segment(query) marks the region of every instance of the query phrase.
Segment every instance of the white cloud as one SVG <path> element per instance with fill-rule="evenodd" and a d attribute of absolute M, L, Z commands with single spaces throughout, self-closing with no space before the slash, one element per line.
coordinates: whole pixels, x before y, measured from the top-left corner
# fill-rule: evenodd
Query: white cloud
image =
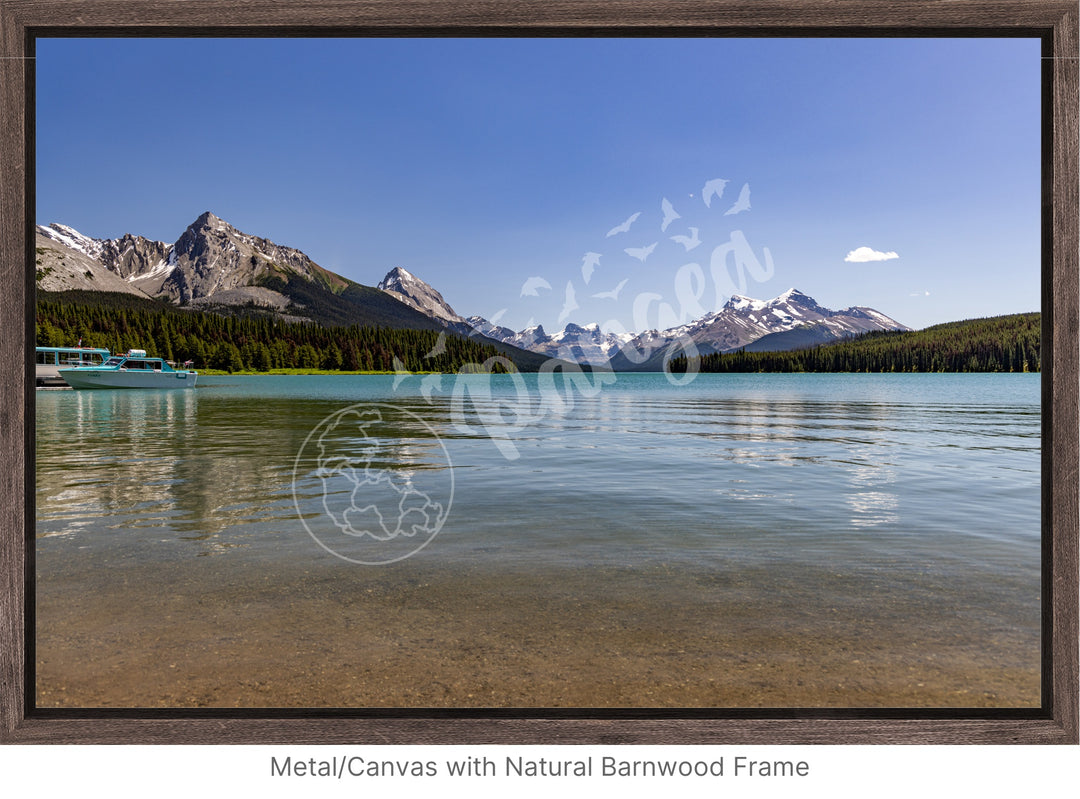
<path fill-rule="evenodd" d="M 874 250 L 869 247 L 863 246 L 849 252 L 845 258 L 845 262 L 861 263 L 865 262 L 891 260 L 899 258 L 898 254 L 892 251 L 888 252 L 882 252 Z"/>

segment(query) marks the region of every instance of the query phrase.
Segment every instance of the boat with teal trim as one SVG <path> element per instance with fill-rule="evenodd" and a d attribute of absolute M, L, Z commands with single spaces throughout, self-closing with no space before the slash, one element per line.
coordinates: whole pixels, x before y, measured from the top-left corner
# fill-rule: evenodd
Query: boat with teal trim
<path fill-rule="evenodd" d="M 74 347 L 44 347 L 40 346 L 35 348 L 35 384 L 40 387 L 64 387 L 65 383 L 58 373 L 61 368 L 72 368 L 100 366 L 110 357 L 110 350 L 101 348 L 83 347 L 81 345 Z"/>
<path fill-rule="evenodd" d="M 141 388 L 160 389 L 195 388 L 198 373 L 192 370 L 174 369 L 165 359 L 147 356 L 145 350 L 133 349 L 122 355 L 111 356 L 102 365 L 59 370 L 60 377 L 74 389 L 112 389 Z"/>

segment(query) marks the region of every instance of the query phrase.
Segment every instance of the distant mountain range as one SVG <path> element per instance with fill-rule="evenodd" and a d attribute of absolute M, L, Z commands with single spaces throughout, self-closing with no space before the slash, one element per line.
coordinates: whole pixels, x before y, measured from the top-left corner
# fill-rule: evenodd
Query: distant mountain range
<path fill-rule="evenodd" d="M 321 267 L 302 252 L 240 231 L 208 211 L 197 218 L 173 245 L 129 234 L 117 239 L 94 239 L 60 223 L 37 227 L 38 286 L 45 291 L 86 290 L 129 293 L 188 307 L 229 312 L 248 307 L 290 320 L 307 320 L 326 325 L 358 324 L 410 329 L 442 330 L 491 342 L 526 370 L 551 357 L 618 370 L 660 370 L 678 342 L 692 342 L 699 353 L 786 350 L 834 341 L 870 331 L 900 331 L 909 329 L 873 308 L 855 306 L 834 312 L 794 288 L 767 302 L 735 294 L 722 309 L 675 328 L 620 334 L 603 332 L 597 324 L 570 324 L 550 335 L 539 325 L 517 332 L 477 316 L 460 316 L 436 289 L 401 267 L 391 269 L 377 287 L 366 287 Z"/>
<path fill-rule="evenodd" d="M 554 358 L 599 366 L 609 365 L 617 371 L 640 370 L 661 370 L 671 344 L 692 341 L 700 354 L 735 351 L 744 348 L 750 351 L 790 350 L 831 342 L 873 331 L 905 331 L 910 329 L 870 307 L 854 306 L 836 312 L 822 306 L 811 297 L 793 288 L 773 299 L 763 301 L 739 295 L 732 296 L 721 311 L 708 314 L 691 323 L 661 331 L 617 334 L 604 332 L 596 322 L 583 326 L 571 323 L 555 334 L 547 334 L 541 324 L 518 331 L 494 324 L 480 316 L 461 317 L 435 289 L 403 268 L 395 268 L 377 285 L 411 307 L 465 334 L 479 333 L 488 338 Z"/>
<path fill-rule="evenodd" d="M 301 251 L 241 232 L 208 211 L 197 218 L 172 245 L 128 234 L 118 239 L 92 239 L 63 224 L 36 227 L 36 262 L 39 289 L 52 292 L 73 291 L 118 292 L 189 308 L 229 314 L 261 313 L 288 321 L 308 321 L 327 326 L 353 325 L 458 332 L 443 320 L 415 308 L 393 293 L 357 283 L 320 267 Z M 547 357 L 475 334 L 481 343 L 489 343 L 525 371 L 534 371 Z"/>
<path fill-rule="evenodd" d="M 540 325 L 516 333 L 506 328 L 494 326 L 480 317 L 470 317 L 467 322 L 491 338 L 559 358 L 597 364 L 609 363 L 614 370 L 660 370 L 670 347 L 679 342 L 692 342 L 700 354 L 732 351 L 746 347 L 754 349 L 794 349 L 879 330 L 902 331 L 908 328 L 874 309 L 857 306 L 838 311 L 830 310 L 796 289 L 789 290 L 767 302 L 739 295 L 732 296 L 722 309 L 686 324 L 660 331 L 651 330 L 636 334 L 605 333 L 595 324 L 584 326 L 568 325 L 558 333 L 549 336 Z"/>

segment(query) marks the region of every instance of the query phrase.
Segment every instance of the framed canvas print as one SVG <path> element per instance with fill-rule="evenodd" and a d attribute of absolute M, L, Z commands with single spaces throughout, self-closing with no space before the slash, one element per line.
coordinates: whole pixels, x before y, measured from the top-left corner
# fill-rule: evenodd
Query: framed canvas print
<path fill-rule="evenodd" d="M 515 8 L 502 4 L 291 4 L 3 2 L 0 262 L 6 276 L 3 349 L 12 366 L 4 383 L 3 734 L 6 741 L 335 742 L 1075 742 L 1077 735 L 1077 330 L 1076 7 L 1066 2 L 907 3 L 873 11 L 852 3 L 577 4 Z"/>

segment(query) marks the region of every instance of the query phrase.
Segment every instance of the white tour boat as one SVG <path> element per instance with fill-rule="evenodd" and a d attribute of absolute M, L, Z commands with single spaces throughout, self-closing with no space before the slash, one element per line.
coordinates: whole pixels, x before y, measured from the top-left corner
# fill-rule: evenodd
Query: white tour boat
<path fill-rule="evenodd" d="M 60 375 L 73 389 L 148 388 L 164 389 L 181 388 L 195 388 L 198 372 L 175 369 L 162 358 L 147 357 L 145 351 L 133 349 L 122 355 L 114 355 L 99 366 L 93 366 L 59 370 Z"/>
<path fill-rule="evenodd" d="M 100 366 L 111 356 L 108 349 L 77 346 L 78 347 L 35 347 L 35 381 L 37 386 L 63 387 L 65 383 L 58 373 L 61 368 Z"/>

